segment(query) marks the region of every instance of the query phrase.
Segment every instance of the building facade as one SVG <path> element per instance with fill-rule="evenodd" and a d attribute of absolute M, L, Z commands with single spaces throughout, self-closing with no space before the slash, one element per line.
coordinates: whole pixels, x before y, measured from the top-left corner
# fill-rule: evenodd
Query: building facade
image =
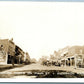
<path fill-rule="evenodd" d="M 79 67 L 84 67 L 84 46 L 73 46 L 71 47 L 70 47 L 66 50 L 68 51 L 64 51 L 67 53 L 62 52 L 65 54 L 62 54 L 61 59 L 61 64 L 64 66 L 72 66 L 76 68 Z"/>
<path fill-rule="evenodd" d="M 15 55 L 15 45 L 13 41 L 11 40 L 5 39 L 1 39 L 0 42 L 0 64 L 11 64 L 12 62 L 12 60 Z"/>
<path fill-rule="evenodd" d="M 29 54 L 24 52 L 19 46 L 15 45 L 15 42 L 14 44 L 13 39 L 9 40 L 10 39 L 0 39 L 0 64 L 21 64 L 25 62 L 30 63 L 31 60 Z"/>

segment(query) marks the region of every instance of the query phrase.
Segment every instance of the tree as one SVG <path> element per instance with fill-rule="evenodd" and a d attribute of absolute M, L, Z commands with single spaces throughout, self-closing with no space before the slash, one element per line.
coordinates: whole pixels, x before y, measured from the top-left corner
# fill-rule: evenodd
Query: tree
<path fill-rule="evenodd" d="M 55 59 L 54 55 L 50 55 L 50 59 L 53 60 Z"/>
<path fill-rule="evenodd" d="M 44 64 L 46 62 L 47 62 L 48 57 L 47 56 L 43 56 L 39 59 L 39 63 Z"/>
<path fill-rule="evenodd" d="M 36 63 L 37 62 L 35 58 L 32 58 L 31 61 L 32 63 Z"/>

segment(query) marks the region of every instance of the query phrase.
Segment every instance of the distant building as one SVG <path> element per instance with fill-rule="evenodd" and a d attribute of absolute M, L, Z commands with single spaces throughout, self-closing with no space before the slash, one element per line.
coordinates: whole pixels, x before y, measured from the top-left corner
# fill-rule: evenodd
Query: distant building
<path fill-rule="evenodd" d="M 28 52 L 25 53 L 24 62 L 26 62 L 28 65 L 31 61 L 31 59 L 28 53 Z"/>

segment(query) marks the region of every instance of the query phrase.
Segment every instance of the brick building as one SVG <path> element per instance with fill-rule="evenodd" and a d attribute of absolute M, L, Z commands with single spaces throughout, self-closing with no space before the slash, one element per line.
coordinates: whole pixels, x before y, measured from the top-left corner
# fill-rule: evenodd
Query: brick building
<path fill-rule="evenodd" d="M 0 64 L 14 64 L 12 63 L 17 64 L 21 64 L 25 62 L 30 63 L 31 60 L 29 54 L 24 52 L 19 46 L 15 45 L 15 42 L 14 44 L 13 39 L 9 40 L 10 39 L 0 39 Z"/>
<path fill-rule="evenodd" d="M 0 64 L 11 64 L 12 62 L 12 60 L 15 55 L 15 45 L 12 39 L 11 40 L 5 39 L 1 39 L 0 42 Z"/>

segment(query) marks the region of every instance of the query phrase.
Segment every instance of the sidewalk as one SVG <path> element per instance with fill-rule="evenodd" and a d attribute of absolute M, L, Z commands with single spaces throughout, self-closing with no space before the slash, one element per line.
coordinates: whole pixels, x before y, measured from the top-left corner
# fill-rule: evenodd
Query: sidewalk
<path fill-rule="evenodd" d="M 5 70 L 12 69 L 17 67 L 21 67 L 25 65 L 21 64 L 14 64 L 14 68 L 12 65 L 13 64 L 7 64 L 5 65 L 0 65 L 0 72 Z"/>

